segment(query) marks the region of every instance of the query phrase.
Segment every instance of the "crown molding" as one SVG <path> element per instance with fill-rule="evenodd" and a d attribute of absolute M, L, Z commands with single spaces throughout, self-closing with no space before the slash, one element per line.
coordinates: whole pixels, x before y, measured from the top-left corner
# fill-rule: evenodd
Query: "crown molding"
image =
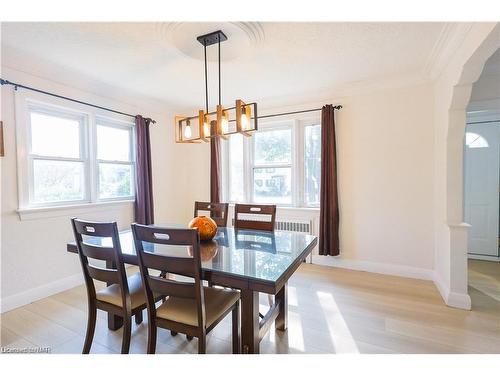
<path fill-rule="evenodd" d="M 440 75 L 464 40 L 467 35 L 473 27 L 473 23 L 446 23 L 443 27 L 440 34 L 433 47 L 422 72 L 423 76 L 432 81 L 436 80 Z"/>

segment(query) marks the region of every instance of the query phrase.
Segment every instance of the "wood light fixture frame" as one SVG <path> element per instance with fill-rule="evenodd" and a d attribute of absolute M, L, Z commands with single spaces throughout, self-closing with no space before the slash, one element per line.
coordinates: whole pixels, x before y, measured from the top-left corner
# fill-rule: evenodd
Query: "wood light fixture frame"
<path fill-rule="evenodd" d="M 235 106 L 230 108 L 224 108 L 221 103 L 221 51 L 220 46 L 221 42 L 226 41 L 228 37 L 220 30 L 196 37 L 203 46 L 204 50 L 205 86 L 205 110 L 199 110 L 198 116 L 175 116 L 174 120 L 175 140 L 176 143 L 192 143 L 209 142 L 211 138 L 218 137 L 227 140 L 231 134 L 240 133 L 250 137 L 252 133 L 257 130 L 257 104 L 253 103 L 247 104 L 240 99 L 236 100 Z M 215 44 L 218 44 L 218 104 L 215 112 L 209 112 L 208 97 L 208 88 L 207 47 Z M 185 131 L 187 126 L 191 126 L 191 122 L 195 122 L 198 118 L 198 135 L 186 137 Z M 235 130 L 229 131 L 229 125 L 232 122 L 236 122 Z M 230 119 L 232 111 L 235 115 L 234 119 Z M 247 126 L 242 126 L 244 121 Z M 226 129 L 222 124 L 227 124 Z"/>
<path fill-rule="evenodd" d="M 201 109 L 198 116 L 175 116 L 174 124 L 175 134 L 175 139 L 176 143 L 192 143 L 209 142 L 211 138 L 218 137 L 227 140 L 230 135 L 241 133 L 246 136 L 251 136 L 253 132 L 258 131 L 257 102 L 247 104 L 240 100 L 236 100 L 236 106 L 227 108 L 217 105 L 217 111 L 208 113 Z M 194 129 L 192 124 L 197 122 L 198 135 L 186 139 L 183 131 L 186 126 L 190 126 Z M 228 124 L 237 123 L 233 130 L 224 131 L 222 127 L 222 119 L 226 119 Z M 216 120 L 215 132 L 212 131 L 211 120 L 213 115 Z M 208 125 L 210 134 L 205 136 L 204 127 L 205 121 Z M 244 127 L 242 117 L 246 116 L 247 128 Z"/>

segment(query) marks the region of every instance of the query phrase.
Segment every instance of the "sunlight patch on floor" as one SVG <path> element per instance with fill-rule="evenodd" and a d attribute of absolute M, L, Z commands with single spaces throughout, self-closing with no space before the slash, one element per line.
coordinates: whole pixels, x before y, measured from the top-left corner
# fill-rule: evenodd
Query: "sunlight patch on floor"
<path fill-rule="evenodd" d="M 359 349 L 345 321 L 339 308 L 332 295 L 328 293 L 318 291 L 316 293 L 323 311 L 328 327 L 331 339 L 335 347 L 335 353 L 359 353 Z"/>
<path fill-rule="evenodd" d="M 285 339 L 287 347 L 303 352 L 305 352 L 304 335 L 301 324 L 293 324 L 293 329 L 287 329 L 286 333 L 284 333 L 283 339 Z M 273 324 L 270 330 L 269 341 L 274 344 L 278 344 L 277 341 L 282 341 L 282 338 L 278 337 Z M 289 312 L 289 323 L 291 322 L 300 321 L 300 318 L 297 313 Z"/>

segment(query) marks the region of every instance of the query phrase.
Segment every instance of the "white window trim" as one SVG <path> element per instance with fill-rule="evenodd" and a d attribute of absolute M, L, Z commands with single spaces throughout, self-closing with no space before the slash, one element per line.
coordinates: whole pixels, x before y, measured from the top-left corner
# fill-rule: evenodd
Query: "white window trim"
<path fill-rule="evenodd" d="M 319 208 L 319 204 L 308 204 L 305 199 L 306 198 L 305 191 L 305 146 L 306 148 L 305 139 L 305 131 L 306 127 L 311 126 L 320 125 L 320 120 L 316 118 L 314 119 L 309 118 L 304 120 L 300 121 L 300 125 L 301 128 L 299 132 L 300 136 L 300 141 L 297 146 L 300 151 L 300 159 L 302 162 L 302 166 L 300 169 L 301 174 L 300 185 L 301 194 L 300 195 L 301 202 L 300 203 L 300 207 L 315 208 Z"/>
<path fill-rule="evenodd" d="M 277 204 L 278 207 L 285 209 L 295 209 L 318 210 L 320 205 L 308 205 L 305 201 L 305 182 L 304 178 L 305 174 L 304 152 L 305 146 L 305 127 L 320 124 L 320 116 L 309 115 L 298 116 L 277 120 L 259 120 L 259 130 L 264 130 L 292 128 L 292 160 L 291 164 L 292 176 L 292 204 Z M 255 203 L 253 199 L 253 168 L 258 167 L 253 164 L 254 141 L 254 137 L 243 137 L 244 198 L 246 202 Z M 230 187 L 229 148 L 227 143 L 224 140 L 222 144 L 222 185 L 223 183 L 222 194 L 223 200 L 231 204 L 238 203 L 230 200 Z"/>
<path fill-rule="evenodd" d="M 85 148 L 88 143 L 88 118 L 87 114 L 78 112 L 65 108 L 57 108 L 30 100 L 26 100 L 26 107 L 25 123 L 26 131 L 26 142 L 25 147 L 27 151 L 26 160 L 26 166 L 27 170 L 25 180 L 28 183 L 23 186 L 28 203 L 34 195 L 34 188 L 33 184 L 34 178 L 34 173 L 33 169 L 35 160 L 64 161 L 78 162 L 83 163 L 84 169 L 84 174 L 88 175 L 89 166 L 88 161 L 88 150 Z M 31 122 L 28 115 L 33 111 L 39 113 L 61 117 L 73 118 L 78 120 L 80 125 L 79 143 L 80 154 L 78 158 L 37 155 L 32 153 L 31 148 Z M 26 206 L 32 208 L 51 206 L 70 205 L 79 204 L 90 201 L 90 181 L 84 181 L 84 191 L 83 198 L 79 200 L 66 201 L 62 202 L 52 202 L 27 204 Z"/>
<path fill-rule="evenodd" d="M 290 163 L 262 164 L 255 164 L 254 160 L 255 142 L 255 136 L 246 139 L 249 149 L 247 157 L 249 168 L 246 169 L 248 184 L 249 189 L 247 189 L 247 193 L 249 201 L 255 203 L 253 191 L 254 181 L 254 169 L 259 168 L 278 168 L 283 167 L 291 169 L 291 181 L 292 189 L 291 204 L 281 203 L 280 206 L 285 207 L 292 207 L 296 205 L 296 198 L 294 192 L 293 186 L 296 186 L 296 178 L 295 173 L 296 167 L 295 146 L 295 141 L 294 120 L 286 120 L 284 121 L 265 123 L 259 126 L 259 130 L 266 131 L 289 129 L 291 130 L 291 159 Z"/>
<path fill-rule="evenodd" d="M 96 148 L 92 154 L 93 159 L 92 162 L 97 167 L 93 169 L 92 177 L 96 183 L 91 184 L 94 190 L 93 194 L 96 202 L 103 202 L 116 201 L 131 200 L 135 200 L 135 178 L 136 168 L 135 141 L 136 143 L 134 128 L 134 124 L 130 122 L 120 121 L 101 116 L 96 116 L 96 126 L 93 127 L 94 132 L 93 136 L 93 140 L 90 144 Z M 131 181 L 131 195 L 127 197 L 123 197 L 100 199 L 99 196 L 99 186 L 98 169 L 100 163 L 120 165 L 128 165 L 132 166 Z M 97 125 L 100 125 L 129 131 L 129 148 L 130 161 L 113 160 L 99 159 L 97 156 L 97 134 L 96 135 Z"/>
<path fill-rule="evenodd" d="M 111 115 L 105 111 L 79 104 L 18 88 L 15 92 L 16 136 L 17 155 L 18 213 L 21 219 L 26 218 L 51 217 L 50 211 L 59 212 L 54 216 L 65 215 L 67 211 L 76 209 L 83 210 L 102 207 L 109 205 L 129 205 L 135 200 L 134 183 L 131 184 L 131 196 L 108 199 L 99 199 L 97 188 L 97 172 L 96 120 L 104 121 L 106 125 L 112 123 L 118 127 L 126 127 L 131 129 L 131 161 L 124 163 L 134 165 L 133 172 L 135 174 L 135 133 L 133 129 L 135 125 L 128 117 L 120 115 Z M 31 145 L 30 132 L 30 107 L 38 107 L 43 112 L 53 112 L 70 114 L 81 117 L 84 123 L 80 130 L 84 133 L 80 138 L 80 161 L 84 162 L 84 167 L 86 176 L 84 187 L 85 191 L 84 199 L 75 201 L 53 202 L 34 204 L 30 204 L 30 191 L 33 179 L 30 178 L 31 168 L 30 161 L 32 157 L 29 149 Z M 53 160 L 65 160 L 66 158 L 41 156 L 42 159 Z M 132 175 L 132 182 L 136 175 Z M 73 161 L 77 159 L 69 158 Z"/>

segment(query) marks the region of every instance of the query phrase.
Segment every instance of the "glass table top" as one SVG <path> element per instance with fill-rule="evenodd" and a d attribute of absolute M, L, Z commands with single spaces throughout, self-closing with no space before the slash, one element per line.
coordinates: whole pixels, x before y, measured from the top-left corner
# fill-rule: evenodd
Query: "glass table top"
<path fill-rule="evenodd" d="M 200 247 L 203 269 L 246 278 L 250 278 L 270 282 L 276 282 L 298 258 L 304 257 L 304 252 L 312 247 L 316 241 L 316 237 L 305 233 L 280 231 L 271 232 L 244 230 L 235 230 L 231 228 L 219 228 L 216 237 L 211 241 L 200 241 Z M 145 251 L 179 257 L 190 257 L 191 248 L 184 246 L 172 246 L 144 243 Z M 123 254 L 130 256 L 136 255 L 131 229 L 120 233 L 120 240 Z M 103 246 L 111 246 L 111 238 L 94 238 L 85 239 L 85 242 Z"/>

